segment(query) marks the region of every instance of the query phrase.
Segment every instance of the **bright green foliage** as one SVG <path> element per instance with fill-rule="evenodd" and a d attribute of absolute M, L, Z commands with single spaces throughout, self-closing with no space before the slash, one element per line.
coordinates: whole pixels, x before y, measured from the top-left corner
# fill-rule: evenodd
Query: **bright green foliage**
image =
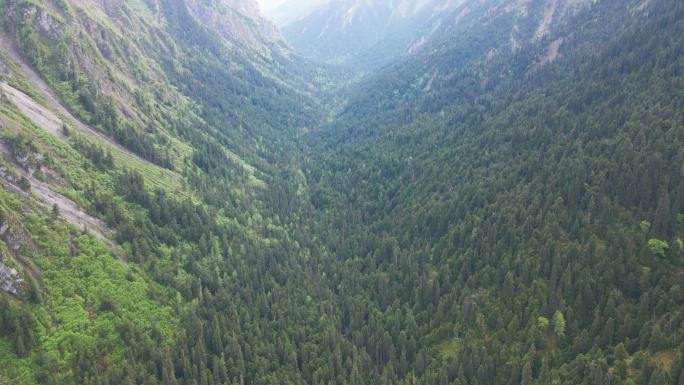
<path fill-rule="evenodd" d="M 663 257 L 665 257 L 666 253 L 666 252 L 669 248 L 669 246 L 668 242 L 663 240 L 657 239 L 650 239 L 648 242 L 648 247 L 652 254 L 656 256 Z"/>
<path fill-rule="evenodd" d="M 15 362 L 16 366 L 5 368 L 12 371 L 7 376 L 31 384 L 33 376 L 43 376 L 46 380 L 69 383 L 73 380 L 65 369 L 87 348 L 102 352 L 101 358 L 106 365 L 113 365 L 132 353 L 123 345 L 129 342 L 121 332 L 125 327 L 138 334 L 139 350 L 160 344 L 169 344 L 175 339 L 179 329 L 179 322 L 170 307 L 162 305 L 159 300 L 171 294 L 150 280 L 148 276 L 114 258 L 109 250 L 92 236 L 80 234 L 47 214 L 37 215 L 14 211 L 19 202 L 9 194 L 0 190 L 0 207 L 4 207 L 5 218 L 13 218 L 8 231 L 16 233 L 24 227 L 31 239 L 21 237 L 25 250 L 29 250 L 28 241 L 40 250 L 31 254 L 32 266 L 26 268 L 25 280 L 39 284 L 43 300 L 30 299 L 31 286 L 24 286 L 22 297 L 27 297 L 27 304 L 13 304 L 2 297 L 4 311 L 10 311 L 3 319 L 18 317 L 16 322 L 5 323 L 4 328 L 16 325 L 10 335 L 14 341 L 14 354 L 25 359 L 19 360 L 3 347 L 0 352 L 9 362 Z M 56 371 L 26 372 L 32 358 L 37 361 L 37 354 L 44 358 L 43 365 L 54 365 Z M 159 333 L 159 340 L 152 343 L 145 339 Z M 40 277 L 30 271 L 41 271 Z M 149 295 L 153 292 L 157 292 L 156 299 Z M 20 376 L 18 370 L 25 370 Z"/>
<path fill-rule="evenodd" d="M 14 385 L 29 385 L 36 384 L 36 381 L 34 377 L 34 366 L 33 366 L 30 358 L 21 358 L 17 356 L 12 346 L 5 339 L 0 339 L 0 361 L 3 365 L 0 365 L 0 380 L 5 379 L 12 379 Z"/>
<path fill-rule="evenodd" d="M 553 319 L 553 324 L 554 332 L 557 337 L 562 337 L 565 335 L 566 323 L 565 318 L 562 312 L 558 311 L 557 310 L 554 314 Z"/>
<path fill-rule="evenodd" d="M 549 327 L 550 323 L 548 318 L 544 317 L 538 317 L 537 320 L 537 324 L 538 328 L 542 330 L 546 330 Z"/>
<path fill-rule="evenodd" d="M 639 223 L 642 231 L 646 232 L 650 230 L 651 228 L 651 223 L 648 221 L 642 221 Z"/>

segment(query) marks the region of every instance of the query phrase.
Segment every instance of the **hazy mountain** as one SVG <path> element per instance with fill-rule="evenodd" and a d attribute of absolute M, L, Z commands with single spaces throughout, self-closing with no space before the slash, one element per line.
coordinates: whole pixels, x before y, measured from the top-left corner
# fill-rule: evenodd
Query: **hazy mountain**
<path fill-rule="evenodd" d="M 282 38 L 276 26 L 269 21 L 261 14 L 256 0 L 226 0 L 209 2 L 197 0 L 188 0 L 186 4 L 194 16 L 204 25 L 213 29 L 226 39 L 238 41 L 254 48 L 261 44 L 280 43 Z"/>
<path fill-rule="evenodd" d="M 282 28 L 287 26 L 307 16 L 317 8 L 323 6 L 331 0 L 284 0 L 279 4 L 271 8 L 264 10 L 265 14 L 279 26 Z"/>
<path fill-rule="evenodd" d="M 319 6 L 304 18 L 283 27 L 283 32 L 290 44 L 304 54 L 323 61 L 338 62 L 361 68 L 373 68 L 399 60 L 405 56 L 413 54 L 427 46 L 433 46 L 442 40 L 459 39 L 463 31 L 471 31 L 496 19 L 501 21 L 510 28 L 507 35 L 500 29 L 498 37 L 506 37 L 514 51 L 548 33 L 549 28 L 582 9 L 589 2 L 585 1 L 549 0 L 545 1 L 517 0 L 483 1 L 441 0 L 405 1 L 393 0 L 346 0 L 332 2 Z M 494 30 L 490 28 L 488 34 Z"/>
<path fill-rule="evenodd" d="M 360 56 L 372 56 L 371 62 L 387 62 L 395 56 L 406 52 L 412 42 L 421 39 L 429 39 L 431 34 L 441 23 L 451 20 L 451 12 L 465 1 L 459 0 L 424 0 L 418 1 L 396 0 L 344 0 L 330 2 L 319 6 L 304 18 L 283 27 L 283 31 L 290 44 L 301 52 L 316 58 L 328 61 L 349 63 Z"/>

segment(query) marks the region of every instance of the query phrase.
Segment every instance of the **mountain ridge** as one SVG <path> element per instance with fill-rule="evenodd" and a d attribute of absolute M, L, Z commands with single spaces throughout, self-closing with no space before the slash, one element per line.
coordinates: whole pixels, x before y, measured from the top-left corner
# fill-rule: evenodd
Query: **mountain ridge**
<path fill-rule="evenodd" d="M 530 1 L 468 2 L 452 0 L 440 0 L 412 3 L 399 1 L 391 2 L 367 2 L 350 0 L 345 2 L 328 3 L 320 6 L 305 18 L 282 28 L 290 45 L 315 59 L 339 63 L 369 70 L 378 69 L 393 62 L 400 62 L 421 51 L 432 49 L 441 44 L 440 39 L 459 35 L 455 30 L 468 29 L 461 26 L 463 20 L 472 27 L 477 23 L 486 25 L 488 19 L 505 17 L 516 19 L 522 24 L 513 24 L 509 33 L 512 52 L 539 40 L 548 33 L 551 26 L 578 12 L 587 5 L 588 1 Z M 357 13 L 365 16 L 366 20 L 354 18 Z M 372 20 L 367 18 L 373 15 Z"/>

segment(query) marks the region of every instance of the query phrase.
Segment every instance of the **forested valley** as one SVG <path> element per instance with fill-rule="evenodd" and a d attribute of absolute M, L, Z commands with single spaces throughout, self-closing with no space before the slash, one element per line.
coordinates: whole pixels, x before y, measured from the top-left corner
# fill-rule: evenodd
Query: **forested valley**
<path fill-rule="evenodd" d="M 386 66 L 361 69 L 321 63 L 294 52 L 265 18 L 250 12 L 252 2 L 219 0 L 0 0 L 0 384 L 301 385 L 388 385 L 585 384 L 684 385 L 684 15 L 681 0 L 490 0 L 459 2 L 426 42 Z"/>

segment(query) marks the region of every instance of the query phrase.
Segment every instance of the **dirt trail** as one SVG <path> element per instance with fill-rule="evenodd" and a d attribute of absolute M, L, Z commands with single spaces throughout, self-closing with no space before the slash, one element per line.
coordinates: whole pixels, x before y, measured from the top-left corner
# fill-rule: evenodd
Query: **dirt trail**
<path fill-rule="evenodd" d="M 20 54 L 10 39 L 0 32 L 0 49 L 8 55 L 12 60 L 18 64 L 23 74 L 41 94 L 57 114 L 36 103 L 29 96 L 5 83 L 2 87 L 15 105 L 35 123 L 42 127 L 55 136 L 63 137 L 62 127 L 63 121 L 57 115 L 61 115 L 72 129 L 87 133 L 114 148 L 140 161 L 156 167 L 155 165 L 133 153 L 110 138 L 84 123 L 68 111 L 54 94 L 49 86 L 33 69 Z M 57 130 L 53 128 L 57 123 Z M 48 125 L 44 126 L 47 121 Z"/>

